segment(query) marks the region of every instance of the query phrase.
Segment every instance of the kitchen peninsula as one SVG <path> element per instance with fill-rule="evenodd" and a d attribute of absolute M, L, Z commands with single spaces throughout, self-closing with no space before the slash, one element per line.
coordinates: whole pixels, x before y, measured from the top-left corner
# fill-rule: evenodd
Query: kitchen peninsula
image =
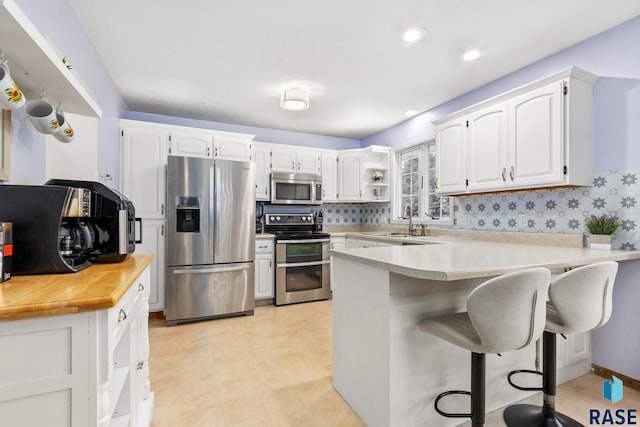
<path fill-rule="evenodd" d="M 148 307 L 151 255 L 131 255 L 123 263 L 107 264 L 96 264 L 77 273 L 69 274 L 15 276 L 0 285 L 0 409 L 3 425 L 94 426 L 150 426 L 155 396 L 149 388 Z"/>
<path fill-rule="evenodd" d="M 440 244 L 436 237 L 423 237 L 423 245 L 395 246 L 333 250 L 332 280 L 333 302 L 333 382 L 336 389 L 368 426 L 408 426 L 425 425 L 452 426 L 460 423 L 461 419 L 450 419 L 439 416 L 432 407 L 436 394 L 448 390 L 468 390 L 470 382 L 470 356 L 468 352 L 433 336 L 419 332 L 416 324 L 430 316 L 466 310 L 466 299 L 472 289 L 491 277 L 532 267 L 547 267 L 557 274 L 569 268 L 606 260 L 624 261 L 640 265 L 640 251 L 619 251 L 593 250 L 586 248 L 526 245 L 459 239 Z M 489 412 L 533 394 L 512 389 L 506 381 L 507 373 L 514 369 L 533 369 L 536 356 L 535 344 L 523 349 L 499 355 L 487 355 L 486 388 L 486 405 Z M 588 333 L 570 337 L 565 343 L 559 342 L 558 381 L 563 382 L 588 372 L 591 364 Z M 452 396 L 447 399 L 447 410 L 453 412 L 468 412 L 468 399 Z M 619 275 L 617 281 L 626 280 Z"/>

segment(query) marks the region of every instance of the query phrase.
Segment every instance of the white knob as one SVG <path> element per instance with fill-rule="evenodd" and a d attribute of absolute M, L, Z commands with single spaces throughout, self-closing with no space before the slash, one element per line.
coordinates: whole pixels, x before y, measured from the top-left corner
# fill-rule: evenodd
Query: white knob
<path fill-rule="evenodd" d="M 308 219 L 306 217 L 302 217 L 302 221 L 306 221 Z"/>
<path fill-rule="evenodd" d="M 280 217 L 278 215 L 276 218 L 277 221 L 280 221 Z"/>
<path fill-rule="evenodd" d="M 271 222 L 272 221 L 275 219 L 272 215 L 270 218 Z"/>

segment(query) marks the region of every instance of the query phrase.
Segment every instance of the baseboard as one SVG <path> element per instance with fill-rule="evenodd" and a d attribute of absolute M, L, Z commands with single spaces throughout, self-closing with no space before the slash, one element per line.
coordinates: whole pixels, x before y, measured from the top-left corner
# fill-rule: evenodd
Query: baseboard
<path fill-rule="evenodd" d="M 604 378 L 609 378 L 613 375 L 622 380 L 624 385 L 630 388 L 635 390 L 640 391 L 640 381 L 636 379 L 627 376 L 611 370 L 594 364 L 592 367 L 595 374 Z"/>
<path fill-rule="evenodd" d="M 163 311 L 159 311 L 157 312 L 150 312 L 149 315 L 149 319 L 157 319 L 166 320 L 166 316 L 164 312 Z"/>

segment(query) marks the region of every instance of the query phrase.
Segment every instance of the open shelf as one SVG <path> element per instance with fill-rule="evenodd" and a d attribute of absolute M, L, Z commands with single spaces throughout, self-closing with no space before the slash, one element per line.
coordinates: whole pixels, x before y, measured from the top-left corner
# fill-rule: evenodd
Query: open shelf
<path fill-rule="evenodd" d="M 44 88 L 51 104 L 55 106 L 60 102 L 66 112 L 74 113 L 98 118 L 102 116 L 102 112 L 98 104 L 88 90 L 76 75 L 63 64 L 61 59 L 44 37 L 40 33 L 18 6 L 14 0 L 0 0 L 0 51 L 4 52 L 11 72 L 11 76 L 28 99 L 37 99 Z"/>

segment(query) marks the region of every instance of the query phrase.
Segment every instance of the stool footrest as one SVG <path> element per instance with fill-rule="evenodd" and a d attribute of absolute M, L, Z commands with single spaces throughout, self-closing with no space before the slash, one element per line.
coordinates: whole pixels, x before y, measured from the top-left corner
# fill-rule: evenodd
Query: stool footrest
<path fill-rule="evenodd" d="M 509 384 L 513 387 L 519 390 L 526 391 L 542 391 L 544 387 L 526 387 L 520 386 L 514 383 L 511 378 L 514 375 L 523 373 L 532 374 L 543 376 L 543 373 L 539 371 L 529 370 L 521 369 L 523 370 L 516 370 L 509 372 L 507 379 Z"/>
<path fill-rule="evenodd" d="M 451 418 L 471 418 L 473 414 L 469 413 L 451 413 L 445 412 L 439 409 L 438 404 L 441 399 L 449 395 L 455 394 L 466 395 L 471 396 L 471 392 L 465 391 L 455 390 L 447 391 L 439 394 L 436 398 L 434 402 L 434 408 L 440 415 Z"/>

